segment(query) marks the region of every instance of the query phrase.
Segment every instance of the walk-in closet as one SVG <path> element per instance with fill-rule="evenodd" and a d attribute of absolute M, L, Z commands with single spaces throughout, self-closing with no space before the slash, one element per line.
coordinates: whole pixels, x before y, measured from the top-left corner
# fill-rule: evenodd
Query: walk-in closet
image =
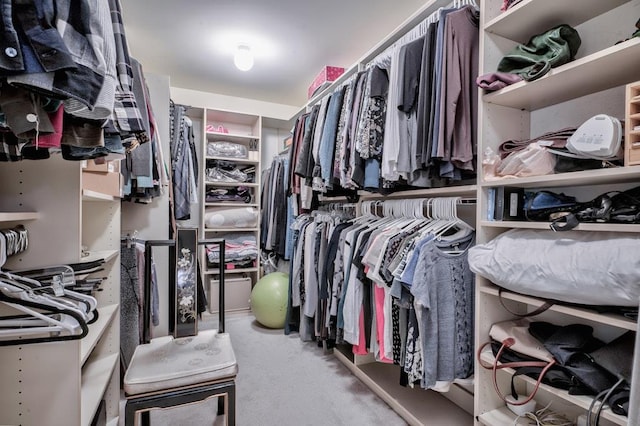
<path fill-rule="evenodd" d="M 427 0 L 324 2 L 82 0 L 4 1 L 1 13 L 0 102 L 0 424 L 15 426 L 292 426 L 296 425 L 475 426 L 640 426 L 640 341 L 637 337 L 640 300 L 640 8 L 640 0 Z"/>

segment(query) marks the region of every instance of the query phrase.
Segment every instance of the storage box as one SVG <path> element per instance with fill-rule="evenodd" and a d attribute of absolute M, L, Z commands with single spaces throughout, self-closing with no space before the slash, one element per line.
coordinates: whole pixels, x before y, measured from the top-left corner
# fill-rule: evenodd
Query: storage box
<path fill-rule="evenodd" d="M 118 172 L 96 173 L 97 172 L 82 171 L 82 186 L 83 190 L 88 190 L 107 195 L 117 197 L 121 197 L 121 174 Z"/>
<path fill-rule="evenodd" d="M 225 277 L 225 312 L 232 311 L 248 310 L 250 307 L 250 298 L 252 287 L 252 282 L 251 278 L 229 278 Z M 210 277 L 209 286 L 208 305 L 210 313 L 217 313 L 219 309 L 218 295 L 219 287 L 219 281 Z"/>
<path fill-rule="evenodd" d="M 84 171 L 98 173 L 114 173 L 120 171 L 120 160 L 108 161 L 101 164 L 96 164 L 94 160 L 84 160 L 82 163 L 82 170 Z"/>
<path fill-rule="evenodd" d="M 497 187 L 495 190 L 495 201 L 494 216 L 493 220 L 500 221 L 521 221 L 525 220 L 524 207 L 524 188 L 508 187 Z"/>
<path fill-rule="evenodd" d="M 329 84 L 337 79 L 344 73 L 345 69 L 341 67 L 325 66 L 315 78 L 311 84 L 308 89 L 308 98 L 310 98 L 316 93 L 323 88 L 328 86 Z"/>

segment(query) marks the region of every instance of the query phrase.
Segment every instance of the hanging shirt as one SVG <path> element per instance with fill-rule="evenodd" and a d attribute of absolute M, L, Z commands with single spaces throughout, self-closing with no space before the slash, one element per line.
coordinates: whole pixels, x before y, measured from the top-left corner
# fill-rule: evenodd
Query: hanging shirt
<path fill-rule="evenodd" d="M 429 389 L 434 387 L 438 381 L 452 381 L 457 378 L 467 378 L 473 371 L 473 318 L 474 296 L 474 276 L 469 267 L 467 259 L 468 249 L 473 242 L 472 234 L 458 243 L 466 246 L 462 253 L 450 254 L 442 250 L 434 239 L 424 247 L 421 252 L 411 292 L 415 298 L 416 309 L 422 309 L 422 317 L 419 323 L 422 348 L 423 364 L 424 369 L 423 374 L 422 387 Z"/>

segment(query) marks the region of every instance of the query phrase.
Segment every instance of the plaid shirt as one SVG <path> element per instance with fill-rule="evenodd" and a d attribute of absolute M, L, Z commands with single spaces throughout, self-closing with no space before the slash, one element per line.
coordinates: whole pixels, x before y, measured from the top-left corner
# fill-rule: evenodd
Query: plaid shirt
<path fill-rule="evenodd" d="M 113 29 L 116 45 L 116 66 L 118 82 L 116 89 L 116 97 L 115 101 L 113 123 L 122 135 L 130 134 L 134 134 L 139 143 L 144 143 L 149 141 L 142 118 L 141 111 L 136 101 L 133 91 L 133 74 L 129 52 L 122 17 L 121 8 L 119 0 L 109 0 Z"/>
<path fill-rule="evenodd" d="M 11 43 L 13 27 L 21 27 L 25 34 L 37 34 L 40 38 L 28 40 L 31 46 L 39 46 L 34 50 L 37 58 L 24 49 L 10 51 L 18 61 L 13 63 L 11 70 L 24 73 L 8 76 L 7 80 L 10 84 L 19 85 L 55 98 L 73 98 L 93 109 L 103 84 L 105 76 L 105 66 L 103 54 L 93 42 L 93 35 L 102 36 L 100 23 L 91 12 L 96 9 L 97 2 L 107 0 L 41 0 L 37 1 L 23 0 L 1 0 L 3 36 Z M 43 57 L 50 57 L 44 64 L 44 68 L 38 64 Z M 8 55 L 5 49 L 2 54 Z"/>

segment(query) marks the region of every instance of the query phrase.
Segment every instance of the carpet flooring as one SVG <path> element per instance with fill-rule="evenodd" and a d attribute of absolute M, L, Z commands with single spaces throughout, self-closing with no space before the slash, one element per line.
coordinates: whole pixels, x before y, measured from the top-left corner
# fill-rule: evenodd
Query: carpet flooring
<path fill-rule="evenodd" d="M 238 364 L 236 417 L 238 426 L 318 426 L 322 425 L 343 426 L 395 426 L 406 425 L 405 421 L 356 377 L 333 354 L 326 354 L 314 343 L 302 342 L 296 333 L 287 337 L 281 330 L 267 329 L 258 324 L 250 314 L 230 314 L 226 318 L 227 330 L 231 337 Z M 216 422 L 216 400 L 212 399 L 203 403 L 166 410 L 154 410 L 151 415 L 152 426 L 205 426 L 222 424 L 221 419 Z M 472 417 L 438 394 L 419 390 L 414 390 L 425 394 L 425 404 L 433 405 L 434 416 L 430 426 L 464 426 L 473 424 Z M 207 316 L 206 320 L 200 323 L 201 329 L 216 327 L 215 317 Z"/>

